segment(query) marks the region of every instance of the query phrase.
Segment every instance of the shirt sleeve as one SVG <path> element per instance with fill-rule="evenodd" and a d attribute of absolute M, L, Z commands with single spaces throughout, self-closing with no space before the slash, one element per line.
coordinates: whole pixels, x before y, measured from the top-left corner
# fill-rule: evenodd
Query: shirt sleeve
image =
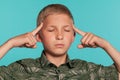
<path fill-rule="evenodd" d="M 106 66 L 98 65 L 92 63 L 88 63 L 88 65 L 90 73 L 91 78 L 92 78 L 96 79 L 94 78 L 101 80 L 118 80 L 118 73 L 117 69 L 114 64 L 110 66 Z"/>

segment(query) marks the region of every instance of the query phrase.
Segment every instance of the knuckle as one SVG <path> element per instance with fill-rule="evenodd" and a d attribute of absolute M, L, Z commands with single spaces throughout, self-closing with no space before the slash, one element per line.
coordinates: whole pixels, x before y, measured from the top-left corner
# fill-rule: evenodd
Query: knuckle
<path fill-rule="evenodd" d="M 88 42 L 83 43 L 86 45 L 87 45 L 90 43 Z"/>
<path fill-rule="evenodd" d="M 84 44 L 84 40 L 82 39 L 81 38 L 81 43 Z"/>

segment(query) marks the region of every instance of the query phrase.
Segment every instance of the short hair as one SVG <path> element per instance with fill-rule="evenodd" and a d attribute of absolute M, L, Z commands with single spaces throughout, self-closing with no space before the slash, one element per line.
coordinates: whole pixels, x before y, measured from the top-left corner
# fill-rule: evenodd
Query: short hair
<path fill-rule="evenodd" d="M 61 4 L 51 4 L 45 7 L 39 12 L 37 20 L 37 26 L 39 26 L 44 19 L 49 15 L 54 14 L 66 14 L 73 20 L 73 24 L 74 22 L 73 17 L 69 9 L 65 6 Z"/>

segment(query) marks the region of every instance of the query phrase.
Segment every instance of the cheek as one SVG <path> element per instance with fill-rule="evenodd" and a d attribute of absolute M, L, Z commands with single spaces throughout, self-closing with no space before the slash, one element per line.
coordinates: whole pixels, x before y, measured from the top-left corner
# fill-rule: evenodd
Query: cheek
<path fill-rule="evenodd" d="M 74 35 L 72 34 L 70 35 L 65 35 L 65 40 L 71 42 L 73 42 L 74 38 Z"/>
<path fill-rule="evenodd" d="M 43 39 L 43 42 L 48 43 L 49 43 L 53 42 L 55 38 L 54 37 L 54 36 L 50 34 L 46 34 Z"/>

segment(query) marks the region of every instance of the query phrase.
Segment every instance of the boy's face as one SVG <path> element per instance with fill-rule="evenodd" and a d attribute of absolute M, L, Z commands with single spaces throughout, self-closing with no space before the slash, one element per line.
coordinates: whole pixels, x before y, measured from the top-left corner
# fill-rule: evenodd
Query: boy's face
<path fill-rule="evenodd" d="M 40 35 L 41 41 L 43 44 L 44 48 L 46 52 L 55 56 L 57 56 L 64 55 L 67 51 L 74 39 L 73 23 L 72 19 L 65 14 L 52 14 L 54 15 L 50 15 L 47 17 L 46 18 L 43 22 L 43 27 L 42 27 Z"/>

